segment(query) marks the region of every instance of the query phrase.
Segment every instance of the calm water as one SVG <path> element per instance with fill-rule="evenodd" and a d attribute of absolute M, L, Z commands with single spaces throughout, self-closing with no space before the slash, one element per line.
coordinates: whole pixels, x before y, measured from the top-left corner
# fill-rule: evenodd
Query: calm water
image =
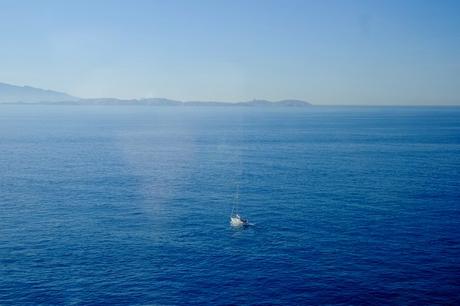
<path fill-rule="evenodd" d="M 0 106 L 0 304 L 203 304 L 409 304 L 460 303 L 460 108 L 341 108 L 317 107 L 305 109 L 193 108 L 66 106 Z M 243 231 L 229 228 L 229 217 L 237 183 L 240 183 L 241 212 L 256 225 Z"/>

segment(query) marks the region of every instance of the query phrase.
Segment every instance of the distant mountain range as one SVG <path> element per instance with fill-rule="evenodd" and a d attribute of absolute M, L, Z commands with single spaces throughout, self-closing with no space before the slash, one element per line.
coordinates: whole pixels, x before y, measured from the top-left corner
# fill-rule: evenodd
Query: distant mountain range
<path fill-rule="evenodd" d="M 7 104 L 52 104 L 95 105 L 141 105 L 164 106 L 265 106 L 278 106 L 299 107 L 312 106 L 308 102 L 300 100 L 283 100 L 274 102 L 266 100 L 257 100 L 238 102 L 197 101 L 180 101 L 162 98 L 128 99 L 105 98 L 89 99 L 84 99 L 72 96 L 65 93 L 50 90 L 46 90 L 27 86 L 19 86 L 2 83 L 0 83 L 0 103 Z"/>
<path fill-rule="evenodd" d="M 79 98 L 71 96 L 65 93 L 50 90 L 46 90 L 32 87 L 28 86 L 18 86 L 2 83 L 0 83 L 0 103 L 31 103 L 50 102 L 73 101 L 78 101 Z"/>

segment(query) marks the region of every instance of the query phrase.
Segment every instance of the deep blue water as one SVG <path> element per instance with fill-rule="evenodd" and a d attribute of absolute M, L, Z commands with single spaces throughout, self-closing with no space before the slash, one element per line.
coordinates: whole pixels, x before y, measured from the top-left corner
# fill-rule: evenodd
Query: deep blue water
<path fill-rule="evenodd" d="M 198 108 L 73 106 L 5 106 L 0 106 L 0 304 L 157 304 L 161 305 L 280 304 L 460 304 L 460 108 L 346 107 L 315 107 L 306 109 Z M 229 228 L 229 217 L 237 184 L 240 184 L 241 211 L 255 225 L 242 231 Z"/>

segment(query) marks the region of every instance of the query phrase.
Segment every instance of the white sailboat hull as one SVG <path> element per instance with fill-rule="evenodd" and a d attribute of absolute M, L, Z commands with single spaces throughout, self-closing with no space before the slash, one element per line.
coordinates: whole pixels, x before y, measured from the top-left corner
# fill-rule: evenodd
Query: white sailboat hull
<path fill-rule="evenodd" d="M 238 217 L 235 216 L 230 218 L 230 225 L 234 227 L 241 227 L 247 225 L 247 221 L 245 220 L 243 220 L 239 217 Z"/>

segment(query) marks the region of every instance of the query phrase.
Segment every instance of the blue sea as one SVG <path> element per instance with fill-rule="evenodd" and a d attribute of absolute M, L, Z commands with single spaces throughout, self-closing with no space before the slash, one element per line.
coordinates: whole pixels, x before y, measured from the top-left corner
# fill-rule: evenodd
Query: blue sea
<path fill-rule="evenodd" d="M 298 108 L 196 107 L 1 105 L 0 110 L 0 305 L 62 304 L 67 305 L 303 305 L 345 304 L 400 305 L 460 304 L 460 107 L 320 107 Z M 241 229 L 230 228 L 229 218 L 239 184 L 240 213 L 254 225 Z"/>

